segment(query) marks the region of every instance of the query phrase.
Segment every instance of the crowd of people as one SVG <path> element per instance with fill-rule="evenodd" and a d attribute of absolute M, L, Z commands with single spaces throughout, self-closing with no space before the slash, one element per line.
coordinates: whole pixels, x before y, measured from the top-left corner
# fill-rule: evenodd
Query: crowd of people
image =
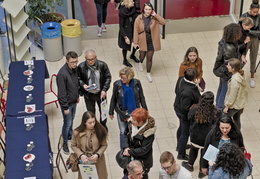
<path fill-rule="evenodd" d="M 246 55 L 250 48 L 250 69 L 251 77 L 249 81 L 250 88 L 255 86 L 254 78 L 256 58 L 255 49 L 258 49 L 260 20 L 258 0 L 253 0 L 249 12 L 243 14 L 238 23 L 232 23 L 224 27 L 222 39 L 218 42 L 218 50 L 213 72 L 219 79 L 219 85 L 214 106 L 214 93 L 210 91 L 203 92 L 206 88 L 206 83 L 203 77 L 203 62 L 196 47 L 188 48 L 179 69 L 179 77 L 175 87 L 174 111 L 179 119 L 179 126 L 176 134 L 177 138 L 176 150 L 178 151 L 177 160 L 184 160 L 181 166 L 177 164 L 173 154 L 168 151 L 162 153 L 159 161 L 161 165 L 159 172 L 159 179 L 190 179 L 194 170 L 194 164 L 200 150 L 199 169 L 198 177 L 203 179 L 207 174 L 209 178 L 234 178 L 243 179 L 252 173 L 252 163 L 243 155 L 244 145 L 240 117 L 247 102 L 247 85 L 243 69 L 247 62 Z M 141 12 L 135 7 L 140 7 L 140 1 L 124 0 L 119 5 L 119 29 L 118 44 L 122 51 L 124 68 L 119 70 L 119 79 L 113 83 L 113 90 L 108 114 L 111 119 L 115 118 L 114 111 L 118 122 L 120 147 L 118 150 L 122 150 L 123 156 L 130 158 L 130 162 L 124 168 L 122 175 L 124 179 L 148 178 L 148 174 L 153 165 L 153 143 L 156 132 L 156 119 L 149 115 L 148 108 L 140 80 L 136 79 L 132 66 L 127 60 L 127 51 L 133 50 L 129 57 L 139 64 L 139 70 L 143 71 L 142 64 L 146 56 L 147 78 L 149 82 L 153 81 L 150 73 L 154 51 L 160 50 L 159 25 L 165 24 L 165 20 L 156 14 L 151 3 L 145 3 Z M 107 179 L 106 161 L 104 153 L 108 145 L 107 138 L 108 132 L 107 119 L 102 118 L 101 103 L 107 100 L 107 95 L 112 79 L 109 67 L 105 62 L 98 59 L 95 51 L 91 49 L 85 52 L 85 61 L 78 65 L 78 55 L 74 52 L 69 52 L 66 56 L 66 62 L 57 74 L 58 97 L 63 117 L 62 135 L 64 140 L 63 149 L 64 154 L 70 154 L 68 140 L 71 140 L 71 148 L 78 157 L 81 163 L 90 163 L 96 165 L 98 177 L 102 179 Z M 73 121 L 75 116 L 76 108 L 80 96 L 83 96 L 87 111 L 83 114 L 81 124 L 73 130 Z M 220 150 L 214 161 L 208 161 L 203 157 L 210 145 Z M 96 103 L 99 109 L 100 119 L 96 119 Z M 134 55 L 139 48 L 140 60 Z M 99 32 L 105 28 L 102 19 Z M 190 149 L 189 154 L 186 153 L 186 149 Z M 78 178 L 82 178 L 80 171 Z M 190 145 L 188 143 L 190 137 Z"/>

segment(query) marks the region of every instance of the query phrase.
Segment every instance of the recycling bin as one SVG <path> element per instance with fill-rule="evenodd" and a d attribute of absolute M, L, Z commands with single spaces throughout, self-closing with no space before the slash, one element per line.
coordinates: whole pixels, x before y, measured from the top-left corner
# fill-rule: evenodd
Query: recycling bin
<path fill-rule="evenodd" d="M 75 19 L 67 19 L 61 22 L 62 29 L 63 47 L 63 51 L 65 56 L 69 51 L 73 51 L 77 53 L 79 57 L 82 53 L 81 40 L 81 28 L 80 21 Z"/>
<path fill-rule="evenodd" d="M 61 37 L 61 26 L 59 23 L 53 22 L 45 22 L 41 27 L 41 32 L 43 41 L 43 45 L 44 57 L 46 61 L 51 61 L 49 62 L 57 61 L 63 58 L 62 40 Z"/>

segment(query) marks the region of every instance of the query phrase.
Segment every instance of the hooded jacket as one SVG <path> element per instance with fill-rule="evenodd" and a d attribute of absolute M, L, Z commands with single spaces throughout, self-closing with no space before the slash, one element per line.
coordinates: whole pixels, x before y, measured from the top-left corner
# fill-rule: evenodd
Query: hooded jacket
<path fill-rule="evenodd" d="M 153 150 L 152 148 L 154 139 L 154 135 L 156 130 L 155 121 L 151 116 L 148 116 L 148 122 L 137 134 L 132 137 L 132 124 L 129 124 L 128 127 L 125 132 L 124 136 L 123 149 L 128 148 L 130 148 L 129 153 L 135 160 L 139 160 L 143 165 L 145 171 L 149 171 L 149 170 L 153 165 Z"/>
<path fill-rule="evenodd" d="M 243 76 L 238 72 L 234 74 L 233 74 L 231 79 L 229 80 L 228 85 L 228 90 L 226 94 L 225 102 L 224 104 L 230 108 L 238 109 L 239 110 L 244 108 L 247 102 L 248 95 L 247 90 L 247 86 L 246 81 L 244 76 Z"/>

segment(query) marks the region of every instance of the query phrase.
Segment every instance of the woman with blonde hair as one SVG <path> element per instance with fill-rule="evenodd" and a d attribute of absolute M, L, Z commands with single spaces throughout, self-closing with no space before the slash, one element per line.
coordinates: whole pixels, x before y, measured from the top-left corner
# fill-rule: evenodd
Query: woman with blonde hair
<path fill-rule="evenodd" d="M 247 62 L 246 59 L 247 47 L 247 43 L 251 42 L 250 41 L 250 38 L 249 33 L 250 29 L 254 26 L 254 24 L 253 20 L 249 17 L 242 17 L 244 18 L 240 18 L 238 23 L 241 27 L 242 32 L 242 36 L 241 36 L 240 40 L 238 40 L 239 51 L 241 55 L 241 58 L 243 65 Z"/>
<path fill-rule="evenodd" d="M 249 17 L 253 20 L 254 24 L 254 26 L 249 30 L 250 42 L 247 43 L 247 47 L 246 50 L 247 52 L 250 48 L 250 69 L 251 77 L 249 81 L 249 84 L 251 88 L 254 88 L 255 86 L 255 82 L 254 78 L 256 63 L 257 58 L 258 54 L 259 46 L 260 28 L 260 19 L 259 8 L 260 10 L 259 0 L 252 0 L 249 11 L 241 15 L 243 16 L 240 17 Z"/>
<path fill-rule="evenodd" d="M 104 153 L 107 148 L 107 132 L 105 128 L 97 120 L 94 113 L 88 111 L 83 114 L 81 124 L 75 129 L 74 129 L 71 143 L 71 147 L 78 157 L 82 162 L 82 163 L 87 164 L 91 163 L 96 165 L 97 171 L 97 172 L 99 179 L 107 179 L 108 175 L 106 165 L 105 157 Z M 81 179 L 82 177 L 80 172 L 79 170 L 78 178 Z"/>
<path fill-rule="evenodd" d="M 227 67 L 230 73 L 231 71 L 232 75 L 232 76 L 228 83 L 228 88 L 225 99 L 225 107 L 223 111 L 225 113 L 229 116 L 232 117 L 238 128 L 241 129 L 241 127 L 240 116 L 247 102 L 247 97 L 248 97 L 246 81 L 245 79 L 244 72 L 241 68 L 240 60 L 234 58 L 229 60 Z"/>
<path fill-rule="evenodd" d="M 114 109 L 117 113 L 117 116 L 118 124 L 120 131 L 120 147 L 122 150 L 122 146 L 125 129 L 126 129 L 128 124 L 127 120 L 135 109 L 140 107 L 144 108 L 148 110 L 143 92 L 142 86 L 139 80 L 134 78 L 134 70 L 129 67 L 125 67 L 119 71 L 119 76 L 121 79 L 114 82 L 113 89 L 113 91 L 110 104 L 109 114 L 111 119 L 115 118 L 114 117 Z"/>
<path fill-rule="evenodd" d="M 127 60 L 127 51 L 129 51 L 131 50 L 131 46 L 133 39 L 133 35 L 134 21 L 137 15 L 134 1 L 132 0 L 123 0 L 123 2 L 121 4 L 119 11 L 119 28 L 118 41 L 118 45 L 121 49 L 122 48 L 123 59 L 123 63 L 125 66 L 132 67 L 132 66 Z M 135 56 L 136 49 L 134 48 L 132 48 L 132 52 L 130 56 L 130 58 L 134 60 L 137 63 L 139 63 L 139 61 Z"/>

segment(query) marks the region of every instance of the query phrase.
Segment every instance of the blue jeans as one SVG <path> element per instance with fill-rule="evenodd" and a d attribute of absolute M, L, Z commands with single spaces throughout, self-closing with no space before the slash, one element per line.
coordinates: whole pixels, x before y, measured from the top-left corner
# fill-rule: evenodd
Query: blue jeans
<path fill-rule="evenodd" d="M 107 7 L 108 3 L 100 4 L 96 3 L 96 7 L 97 15 L 98 26 L 101 27 L 102 23 L 105 23 L 106 22 L 107 12 Z"/>
<path fill-rule="evenodd" d="M 177 131 L 177 143 L 178 155 L 182 156 L 183 157 L 185 156 L 186 152 L 186 146 L 188 141 L 189 135 L 190 122 L 184 114 L 176 112 L 176 114 L 179 119 L 180 123 L 179 127 Z"/>
<path fill-rule="evenodd" d="M 124 134 L 126 127 L 127 129 L 128 122 L 126 121 L 122 121 L 121 122 L 120 117 L 117 113 L 118 126 L 120 131 L 120 149 L 122 149 L 123 142 L 124 138 Z"/>
<path fill-rule="evenodd" d="M 216 100 L 216 107 L 220 110 L 222 111 L 224 107 L 224 102 L 228 87 L 228 80 L 230 79 L 224 78 L 220 78 L 220 80 L 217 93 Z"/>
<path fill-rule="evenodd" d="M 72 104 L 74 105 L 69 106 L 69 114 L 65 115 L 64 112 L 64 110 L 61 106 L 61 109 L 63 117 L 63 121 L 62 134 L 64 141 L 64 143 L 67 143 L 68 141 L 68 137 L 71 136 L 72 136 L 73 129 L 72 128 L 73 124 L 73 120 L 75 116 L 76 110 L 76 104 Z"/>

